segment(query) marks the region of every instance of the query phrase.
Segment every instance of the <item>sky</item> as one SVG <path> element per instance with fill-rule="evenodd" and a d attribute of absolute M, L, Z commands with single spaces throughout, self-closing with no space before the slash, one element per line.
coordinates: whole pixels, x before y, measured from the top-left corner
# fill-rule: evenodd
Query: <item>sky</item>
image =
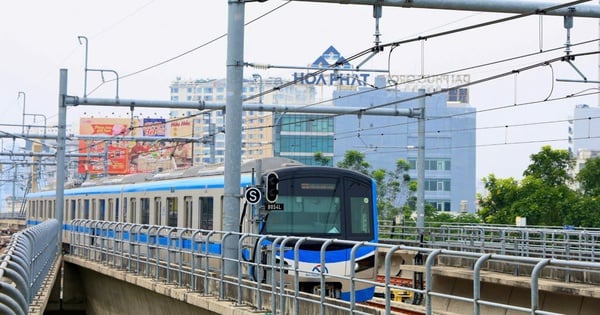
<path fill-rule="evenodd" d="M 3 1 L 0 6 L 0 130 L 17 133 L 21 128 L 7 125 L 21 123 L 25 107 L 26 124 L 40 123 L 43 114 L 49 126 L 56 125 L 58 102 L 59 68 L 68 69 L 68 94 L 83 96 L 85 46 L 78 41 L 78 35 L 88 38 L 88 68 L 114 70 L 120 75 L 119 98 L 169 100 L 169 84 L 176 79 L 206 79 L 225 78 L 227 46 L 227 1 L 156 0 L 100 1 L 65 0 L 49 1 L 31 0 L 27 1 Z M 559 149 L 567 149 L 567 122 L 577 104 L 598 105 L 598 84 L 558 82 L 554 79 L 582 79 L 575 69 L 564 61 L 470 86 L 470 104 L 477 109 L 477 179 L 493 173 L 499 178 L 520 177 L 530 161 L 529 157 L 546 144 Z M 548 16 L 533 16 L 402 45 L 392 51 L 388 49 L 368 60 L 362 67 L 366 69 L 387 69 L 392 74 L 435 74 L 458 71 L 471 76 L 471 81 L 483 79 L 562 56 L 567 36 L 562 17 Z M 307 66 L 332 44 L 346 58 L 371 47 L 374 43 L 375 23 L 371 6 L 272 0 L 266 2 L 249 2 L 245 6 L 244 62 L 285 66 Z M 383 44 L 456 29 L 509 16 L 497 13 L 384 7 L 379 27 Z M 592 42 L 572 47 L 572 54 L 598 51 L 599 19 L 576 17 L 570 35 L 570 43 Z M 89 115 L 125 117 L 128 110 L 81 106 L 68 109 L 67 120 L 72 122 Z M 90 97 L 114 98 L 115 82 L 102 83 L 100 74 L 89 72 L 87 90 Z M 590 80 L 598 80 L 598 53 L 576 58 L 572 63 Z M 291 70 L 244 68 L 244 76 L 251 79 L 254 72 L 264 76 L 291 78 Z M 485 67 L 476 66 L 525 55 L 535 55 Z M 141 114 L 165 115 L 168 111 L 140 110 Z M 160 63 L 164 63 L 147 71 L 131 74 Z M 2 145 L 10 147 L 12 140 L 4 139 Z M 566 95 L 590 95 L 566 98 Z"/>

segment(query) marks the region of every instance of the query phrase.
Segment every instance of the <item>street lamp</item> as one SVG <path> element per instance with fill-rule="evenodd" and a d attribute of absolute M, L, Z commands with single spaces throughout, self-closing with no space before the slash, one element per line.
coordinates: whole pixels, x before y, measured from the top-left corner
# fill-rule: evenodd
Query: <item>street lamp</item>
<path fill-rule="evenodd" d="M 262 98 L 263 100 L 263 83 L 262 76 L 259 74 L 252 74 L 254 81 L 258 83 L 259 85 L 259 104 L 261 104 L 263 103 Z"/>

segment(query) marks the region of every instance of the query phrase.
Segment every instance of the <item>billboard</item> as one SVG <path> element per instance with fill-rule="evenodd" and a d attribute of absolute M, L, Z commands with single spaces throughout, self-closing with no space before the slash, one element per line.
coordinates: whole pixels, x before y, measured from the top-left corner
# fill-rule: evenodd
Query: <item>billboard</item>
<path fill-rule="evenodd" d="M 141 120 L 134 119 L 131 127 L 132 119 L 124 118 L 80 118 L 80 135 L 98 135 L 115 136 L 114 140 L 79 140 L 79 154 L 103 154 L 107 149 L 107 171 L 109 175 L 120 175 L 153 172 L 192 166 L 192 144 L 178 141 L 169 141 L 169 137 L 191 138 L 193 130 L 192 119 L 178 120 L 169 123 L 163 118 L 145 118 Z M 79 157 L 78 174 L 104 174 L 104 157 Z M 133 140 L 120 140 L 118 136 L 131 136 L 160 137 L 151 141 Z"/>

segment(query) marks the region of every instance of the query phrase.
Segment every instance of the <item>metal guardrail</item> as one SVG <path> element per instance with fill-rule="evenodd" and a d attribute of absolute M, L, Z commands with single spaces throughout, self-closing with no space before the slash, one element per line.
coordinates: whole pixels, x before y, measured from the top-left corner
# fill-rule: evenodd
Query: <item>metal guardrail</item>
<path fill-rule="evenodd" d="M 208 295 L 235 301 L 237 305 L 248 305 L 262 311 L 269 308 L 272 313 L 300 314 L 300 303 L 310 303 L 320 310 L 320 314 L 325 314 L 327 308 L 341 309 L 350 314 L 373 314 L 373 309 L 367 311 L 353 299 L 341 301 L 326 298 L 322 290 L 320 296 L 299 294 L 298 275 L 314 274 L 316 282 L 325 283 L 326 276 L 350 282 L 351 298 L 357 286 L 368 284 L 385 293 L 385 314 L 391 314 L 392 290 L 406 290 L 424 298 L 424 313 L 434 314 L 432 303 L 433 298 L 444 298 L 472 304 L 475 315 L 481 314 L 481 307 L 488 307 L 537 314 L 557 314 L 540 308 L 538 283 L 543 269 L 553 268 L 599 274 L 600 263 L 592 262 L 530 257 L 513 256 L 501 254 L 458 251 L 445 249 L 433 249 L 412 246 L 322 239 L 258 235 L 123 223 L 87 220 L 74 220 L 70 234 L 70 254 L 142 276 L 149 277 Z M 248 248 L 245 244 L 259 244 L 267 238 L 275 241 L 263 253 L 283 253 L 283 248 L 294 253 L 293 257 L 298 257 L 299 244 L 308 240 L 318 240 L 323 242 L 320 255 L 324 259 L 326 246 L 351 245 L 354 252 L 362 246 L 374 246 L 380 252 L 386 252 L 383 264 L 385 271 L 385 283 L 350 277 L 327 275 L 323 271 L 317 272 L 300 268 L 297 259 L 292 263 L 285 263 L 274 258 L 265 263 L 245 261 Z M 501 302 L 481 299 L 481 272 L 487 269 L 486 263 L 492 261 L 531 267 L 530 307 L 509 305 Z M 443 257 L 457 258 L 470 260 L 474 267 L 464 271 L 472 272 L 473 290 L 471 297 L 457 296 L 435 291 L 432 286 L 434 266 Z M 421 289 L 391 284 L 392 272 L 392 256 L 399 251 L 421 252 L 427 258 L 424 265 L 425 287 Z M 204 250 L 228 238 L 239 240 L 240 249 L 237 259 L 225 258 L 222 251 L 214 252 Z M 238 272 L 237 277 L 226 277 L 222 271 L 227 263 L 236 264 Z M 254 282 L 243 271 L 256 270 L 258 275 L 267 275 L 266 282 L 260 277 Z M 282 287 L 284 273 L 293 279 Z M 271 306 L 264 305 L 263 296 L 270 296 Z M 231 285 L 238 290 L 231 289 L 225 290 L 225 285 Z"/>
<path fill-rule="evenodd" d="M 16 212 L 13 213 L 9 212 L 0 212 L 0 219 L 4 220 L 11 219 L 20 220 L 24 220 L 26 219 L 26 215 L 24 213 Z"/>
<path fill-rule="evenodd" d="M 600 262 L 600 229 L 567 229 L 555 227 L 525 227 L 488 225 L 438 224 L 426 226 L 422 245 L 428 248 L 447 249 L 472 252 L 492 252 L 504 255 L 571 260 L 594 262 Z M 417 246 L 421 244 L 420 237 L 414 225 L 400 226 L 385 221 L 380 223 L 380 241 L 392 244 L 401 244 Z"/>
<path fill-rule="evenodd" d="M 0 313 L 23 315 L 28 313 L 29 306 L 40 289 L 48 273 L 59 253 L 58 236 L 60 226 L 57 220 L 53 219 L 14 234 L 4 252 L 0 257 Z"/>

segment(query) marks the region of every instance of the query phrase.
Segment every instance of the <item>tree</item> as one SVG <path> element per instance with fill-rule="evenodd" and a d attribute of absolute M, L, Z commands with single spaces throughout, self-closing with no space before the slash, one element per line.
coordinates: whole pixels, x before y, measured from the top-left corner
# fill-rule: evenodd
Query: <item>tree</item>
<path fill-rule="evenodd" d="M 504 179 L 496 178 L 494 174 L 490 174 L 489 176 L 482 179 L 484 186 L 488 193 L 486 196 L 478 196 L 480 208 L 478 215 L 485 223 L 496 224 L 512 224 L 516 215 L 512 211 L 512 206 L 517 199 L 518 201 L 519 189 L 518 181 L 512 178 Z"/>
<path fill-rule="evenodd" d="M 383 169 L 374 170 L 371 174 L 377 185 L 377 199 L 380 218 L 385 219 L 391 219 L 400 213 L 402 202 L 406 203 L 411 191 L 410 188 L 410 177 L 407 172 L 410 168 L 410 164 L 402 159 L 396 160 L 396 168 L 392 171 L 387 171 Z"/>
<path fill-rule="evenodd" d="M 316 162 L 322 166 L 328 166 L 331 161 L 331 157 L 328 157 L 323 154 L 323 152 L 315 152 L 313 157 Z"/>
<path fill-rule="evenodd" d="M 570 172 L 574 162 L 566 150 L 554 150 L 549 146 L 543 146 L 541 151 L 530 156 L 532 162 L 523 173 L 525 177 L 520 183 L 512 178 L 506 179 L 499 179 L 491 175 L 483 180 L 489 195 L 479 198 L 480 208 L 479 215 L 486 223 L 513 224 L 518 216 L 527 218 L 527 223 L 533 225 L 560 225 L 567 224 L 578 216 L 570 215 L 574 204 L 578 203 L 578 196 L 568 185 L 572 180 Z"/>
<path fill-rule="evenodd" d="M 574 165 L 575 161 L 570 155 L 567 150 L 559 149 L 552 149 L 550 145 L 542 147 L 540 152 L 529 156 L 532 162 L 524 172 L 523 175 L 541 179 L 546 183 L 553 186 L 571 183 L 572 179 L 570 172 Z"/>
<path fill-rule="evenodd" d="M 577 180 L 584 196 L 600 196 L 600 157 L 596 157 L 588 159 L 585 163 L 585 166 L 580 170 L 576 177 Z"/>
<path fill-rule="evenodd" d="M 349 169 L 357 171 L 367 175 L 369 175 L 369 171 L 370 165 L 365 159 L 365 155 L 359 151 L 353 150 L 347 150 L 344 155 L 344 160 L 337 163 L 337 166 L 341 168 Z"/>

